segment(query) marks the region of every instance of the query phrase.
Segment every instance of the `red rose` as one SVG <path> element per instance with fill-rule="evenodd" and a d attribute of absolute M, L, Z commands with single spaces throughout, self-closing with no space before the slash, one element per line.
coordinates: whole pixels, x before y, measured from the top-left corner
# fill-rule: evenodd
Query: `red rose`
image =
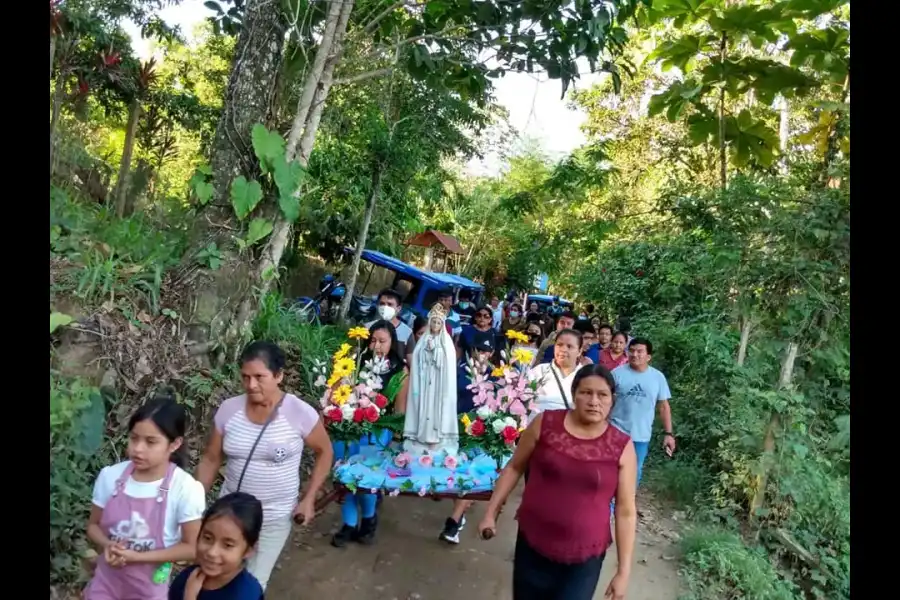
<path fill-rule="evenodd" d="M 511 444 L 515 442 L 519 435 L 519 434 L 516 428 L 512 426 L 507 426 L 502 430 L 501 435 L 507 444 Z"/>
<path fill-rule="evenodd" d="M 638 277 L 642 277 L 644 274 L 645 273 L 641 270 L 639 268 L 636 272 L 636 274 Z"/>
<path fill-rule="evenodd" d="M 368 422 L 373 423 L 377 421 L 379 417 L 379 409 L 372 405 L 370 405 L 364 409 L 364 417 Z"/>
<path fill-rule="evenodd" d="M 342 413 L 340 408 L 336 407 L 331 407 L 324 412 L 324 416 L 326 420 L 334 422 L 338 422 L 342 420 Z"/>
<path fill-rule="evenodd" d="M 485 432 L 486 428 L 484 423 L 482 419 L 478 418 L 471 424 L 471 434 L 476 437 L 482 436 Z"/>
<path fill-rule="evenodd" d="M 374 404 L 380 409 L 384 409 L 388 402 L 388 399 L 382 394 L 377 394 L 374 400 Z"/>
<path fill-rule="evenodd" d="M 360 408 L 355 408 L 353 415 L 353 421 L 356 423 L 361 423 L 365 417 L 365 413 L 364 409 Z"/>

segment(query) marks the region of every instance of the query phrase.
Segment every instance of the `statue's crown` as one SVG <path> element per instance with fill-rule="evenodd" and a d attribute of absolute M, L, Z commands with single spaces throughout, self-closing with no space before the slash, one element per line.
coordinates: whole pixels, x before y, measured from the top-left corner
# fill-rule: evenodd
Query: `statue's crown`
<path fill-rule="evenodd" d="M 428 318 L 437 317 L 445 320 L 447 314 L 446 310 L 442 304 L 436 302 L 428 314 Z"/>

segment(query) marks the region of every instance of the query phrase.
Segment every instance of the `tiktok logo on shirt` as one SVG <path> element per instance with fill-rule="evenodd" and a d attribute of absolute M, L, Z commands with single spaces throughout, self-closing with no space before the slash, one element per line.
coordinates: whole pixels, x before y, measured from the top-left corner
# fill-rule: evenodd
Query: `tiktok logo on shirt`
<path fill-rule="evenodd" d="M 121 521 L 109 530 L 109 535 L 110 539 L 116 542 L 121 542 L 127 549 L 142 552 L 150 551 L 155 549 L 155 540 L 150 537 L 151 533 L 148 524 L 141 514 L 137 512 L 132 512 L 130 519 Z"/>

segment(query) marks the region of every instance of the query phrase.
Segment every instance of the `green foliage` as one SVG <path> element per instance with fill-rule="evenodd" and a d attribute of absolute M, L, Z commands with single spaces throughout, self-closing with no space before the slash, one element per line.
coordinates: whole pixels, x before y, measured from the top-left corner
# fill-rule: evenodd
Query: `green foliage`
<path fill-rule="evenodd" d="M 86 574 L 81 565 L 81 560 L 88 546 L 85 534 L 90 507 L 93 477 L 113 457 L 105 449 L 103 441 L 105 418 L 104 400 L 98 390 L 77 379 L 65 380 L 51 373 L 50 382 L 50 571 L 51 585 L 70 585 L 84 582 Z"/>
<path fill-rule="evenodd" d="M 761 548 L 749 548 L 738 534 L 709 526 L 687 532 L 682 540 L 683 562 L 682 575 L 688 591 L 683 600 L 720 600 L 726 598 L 738 598 L 776 600 L 796 600 L 796 588 L 779 575 Z"/>
<path fill-rule="evenodd" d="M 70 324 L 74 319 L 70 316 L 62 313 L 56 312 L 50 312 L 50 335 L 60 327 Z"/>
<path fill-rule="evenodd" d="M 241 220 L 245 219 L 257 206 L 262 199 L 263 195 L 262 189 L 259 183 L 254 180 L 249 181 L 243 176 L 239 176 L 232 181 L 230 192 L 232 205 L 236 216 Z"/>
<path fill-rule="evenodd" d="M 316 360 L 323 360 L 333 355 L 346 339 L 346 331 L 332 326 L 321 326 L 303 321 L 293 312 L 288 309 L 280 295 L 271 292 L 262 299 L 261 306 L 253 326 L 253 339 L 264 339 L 273 341 L 281 346 L 287 355 L 290 368 L 288 380 L 285 384 L 286 388 L 296 392 L 299 396 L 311 402 L 317 401 L 320 390 L 314 386 L 317 375 L 313 370 L 316 365 Z"/>

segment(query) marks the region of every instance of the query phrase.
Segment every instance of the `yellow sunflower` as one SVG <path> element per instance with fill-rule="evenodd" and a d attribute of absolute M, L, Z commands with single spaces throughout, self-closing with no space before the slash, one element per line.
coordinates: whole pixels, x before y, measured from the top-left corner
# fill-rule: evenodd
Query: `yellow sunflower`
<path fill-rule="evenodd" d="M 340 386 L 333 392 L 332 397 L 333 402 L 338 406 L 342 406 L 348 399 L 351 393 L 351 387 L 345 384 Z"/>
<path fill-rule="evenodd" d="M 510 330 L 506 332 L 506 337 L 511 340 L 516 341 L 527 344 L 529 341 L 529 337 L 525 333 L 518 331 L 514 330 Z"/>
<path fill-rule="evenodd" d="M 339 378 L 351 376 L 356 368 L 356 362 L 351 358 L 345 357 L 335 360 L 333 367 L 332 376 L 338 376 Z"/>
<path fill-rule="evenodd" d="M 369 332 L 367 328 L 363 327 L 354 327 L 349 330 L 348 335 L 349 339 L 363 340 L 367 340 L 369 337 Z"/>
<path fill-rule="evenodd" d="M 505 368 L 503 367 L 496 367 L 491 371 L 491 376 L 496 377 L 503 377 L 505 373 Z"/>
<path fill-rule="evenodd" d="M 335 353 L 333 357 L 335 361 L 345 358 L 352 349 L 352 345 L 345 343 L 341 345 L 339 350 Z"/>
<path fill-rule="evenodd" d="M 512 351 L 512 361 L 521 364 L 526 365 L 530 364 L 534 357 L 533 353 L 523 348 L 517 348 Z"/>

